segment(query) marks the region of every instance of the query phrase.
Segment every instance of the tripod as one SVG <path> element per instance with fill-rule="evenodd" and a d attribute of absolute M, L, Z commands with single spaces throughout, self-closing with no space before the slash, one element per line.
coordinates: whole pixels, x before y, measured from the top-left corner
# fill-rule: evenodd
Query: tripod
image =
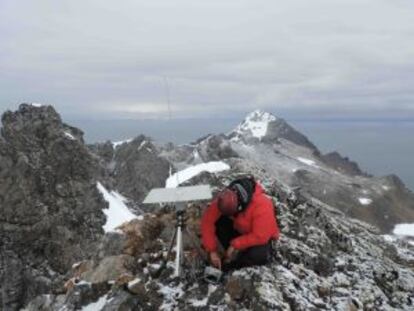
<path fill-rule="evenodd" d="M 206 256 L 198 244 L 191 238 L 191 234 L 188 229 L 186 225 L 185 208 L 176 209 L 176 218 L 175 231 L 170 243 L 167 254 L 158 270 L 155 272 L 154 276 L 158 277 L 165 268 L 172 251 L 174 243 L 175 241 L 176 247 L 176 252 L 174 272 L 174 277 L 182 277 L 183 255 L 184 248 L 183 239 L 185 233 L 188 237 L 188 239 L 196 250 L 203 260 L 206 260 Z"/>

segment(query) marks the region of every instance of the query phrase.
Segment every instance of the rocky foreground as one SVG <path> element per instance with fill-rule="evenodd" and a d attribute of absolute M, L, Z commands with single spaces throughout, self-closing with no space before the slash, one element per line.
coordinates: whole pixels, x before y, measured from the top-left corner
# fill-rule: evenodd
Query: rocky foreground
<path fill-rule="evenodd" d="M 394 178 L 373 178 L 361 172 L 355 164 L 337 155 L 323 157 L 312 143 L 284 123 L 267 116 L 268 130 L 263 134 L 255 122 L 262 124 L 263 116 L 256 114 L 228 135 L 209 136 L 187 146 L 160 145 L 143 136 L 119 145 L 109 143 L 86 147 L 81 131 L 63 123 L 56 111 L 50 106 L 21 105 L 18 111 L 4 113 L 0 140 L 0 310 L 8 310 L 213 310 L 414 310 L 414 242 L 391 235 L 384 236 L 383 215 L 375 216 L 374 221 L 380 228 L 362 221 L 374 212 L 376 206 L 396 223 L 404 216 L 408 221 L 411 214 L 410 193 Z M 211 161 L 225 161 L 230 169 L 213 173 L 204 172 L 182 181 L 182 185 L 208 183 L 216 191 L 241 174 L 254 174 L 274 201 L 282 233 L 281 239 L 276 243 L 273 263 L 267 266 L 244 269 L 227 274 L 219 284 L 207 284 L 202 278 L 203 262 L 191 243 L 187 239 L 185 277 L 177 280 L 172 275 L 172 260 L 160 276 L 156 277 L 155 272 L 161 263 L 174 230 L 174 213 L 167 208 L 145 208 L 139 202 L 151 187 L 164 186 L 168 173 Z M 117 190 L 128 199 L 127 205 L 137 214 L 136 218 L 105 233 L 110 205 L 97 187 L 99 181 L 107 188 Z M 190 205 L 187 212 L 191 241 L 197 241 L 199 234 L 198 221 L 205 205 Z M 375 203 L 385 198 L 387 204 Z"/>
<path fill-rule="evenodd" d="M 173 231 L 174 214 L 161 211 L 156 214 L 146 214 L 142 220 L 136 220 L 122 226 L 120 232 L 107 234 L 103 239 L 93 259 L 74 264 L 65 287 L 66 293 L 39 296 L 29 304 L 25 310 L 120 310 L 295 310 L 414 310 L 414 247 L 402 241 L 387 242 L 374 227 L 346 217 L 340 212 L 317 201 L 308 201 L 301 203 L 287 199 L 285 204 L 274 199 L 278 207 L 279 219 L 283 234 L 281 240 L 276 243 L 276 252 L 272 264 L 262 267 L 247 268 L 227 274 L 220 284 L 209 284 L 203 280 L 202 268 L 190 243 L 186 247 L 187 264 L 184 279 L 174 279 L 172 261 L 158 279 L 152 275 L 159 266 Z M 194 206 L 189 209 L 189 226 L 194 240 L 197 236 L 200 207 Z M 270 184 L 269 192 L 275 190 L 284 197 L 286 193 Z M 226 181 L 228 176 L 217 177 Z"/>

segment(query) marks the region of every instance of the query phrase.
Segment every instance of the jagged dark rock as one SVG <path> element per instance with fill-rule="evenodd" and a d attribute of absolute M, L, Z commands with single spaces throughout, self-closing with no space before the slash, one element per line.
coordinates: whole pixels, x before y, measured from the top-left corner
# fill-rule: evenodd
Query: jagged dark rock
<path fill-rule="evenodd" d="M 97 163 L 84 145 L 81 131 L 62 123 L 61 118 L 51 106 L 36 107 L 28 104 L 22 104 L 16 112 L 5 112 L 2 118 L 0 153 L 0 229 L 2 273 L 0 283 L 0 304 L 3 310 L 13 310 L 22 306 L 30 299 L 39 294 L 49 292 L 52 283 L 56 282 L 71 266 L 75 261 L 87 257 L 92 244 L 96 242 L 103 233 L 102 226 L 106 219 L 101 209 L 107 206 L 97 191 L 94 177 L 97 169 Z"/>
<path fill-rule="evenodd" d="M 149 138 L 141 135 L 130 142 L 123 144 L 115 148 L 111 165 L 113 168 L 112 175 L 114 187 L 124 195 L 136 202 L 141 202 L 150 189 L 157 187 L 164 187 L 170 168 L 169 162 L 158 156 L 159 151 Z"/>

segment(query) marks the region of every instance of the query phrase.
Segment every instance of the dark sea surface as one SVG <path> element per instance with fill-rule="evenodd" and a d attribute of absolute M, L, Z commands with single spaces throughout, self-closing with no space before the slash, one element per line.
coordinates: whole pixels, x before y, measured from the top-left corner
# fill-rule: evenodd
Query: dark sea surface
<path fill-rule="evenodd" d="M 360 165 L 361 169 L 374 175 L 381 175 L 396 174 L 401 178 L 408 188 L 414 191 L 414 121 L 313 121 L 290 121 L 290 124 L 303 133 L 324 153 L 335 150 L 355 161 Z"/>
<path fill-rule="evenodd" d="M 287 120 L 291 125 L 304 134 L 324 153 L 336 150 L 358 163 L 362 170 L 374 175 L 382 175 L 395 174 L 399 176 L 410 189 L 414 190 L 414 121 L 367 121 Z M 240 120 L 232 119 L 192 119 L 190 120 L 174 120 L 170 121 L 150 120 L 113 120 L 103 121 L 67 120 L 68 123 L 78 127 L 85 131 L 85 138 L 88 143 L 108 140 L 117 141 L 144 134 L 153 138 L 158 141 L 171 141 L 175 143 L 189 143 L 209 133 L 226 133 L 236 127 Z"/>

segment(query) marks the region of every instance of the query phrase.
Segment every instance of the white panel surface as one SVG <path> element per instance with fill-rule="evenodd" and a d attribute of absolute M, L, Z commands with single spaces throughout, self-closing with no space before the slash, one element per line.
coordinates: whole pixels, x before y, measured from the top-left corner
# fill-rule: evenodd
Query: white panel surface
<path fill-rule="evenodd" d="M 192 186 L 173 188 L 160 188 L 152 189 L 143 202 L 144 204 L 165 203 L 187 202 L 192 201 L 208 200 L 212 198 L 211 189 L 209 185 L 200 185 L 196 186 Z"/>

